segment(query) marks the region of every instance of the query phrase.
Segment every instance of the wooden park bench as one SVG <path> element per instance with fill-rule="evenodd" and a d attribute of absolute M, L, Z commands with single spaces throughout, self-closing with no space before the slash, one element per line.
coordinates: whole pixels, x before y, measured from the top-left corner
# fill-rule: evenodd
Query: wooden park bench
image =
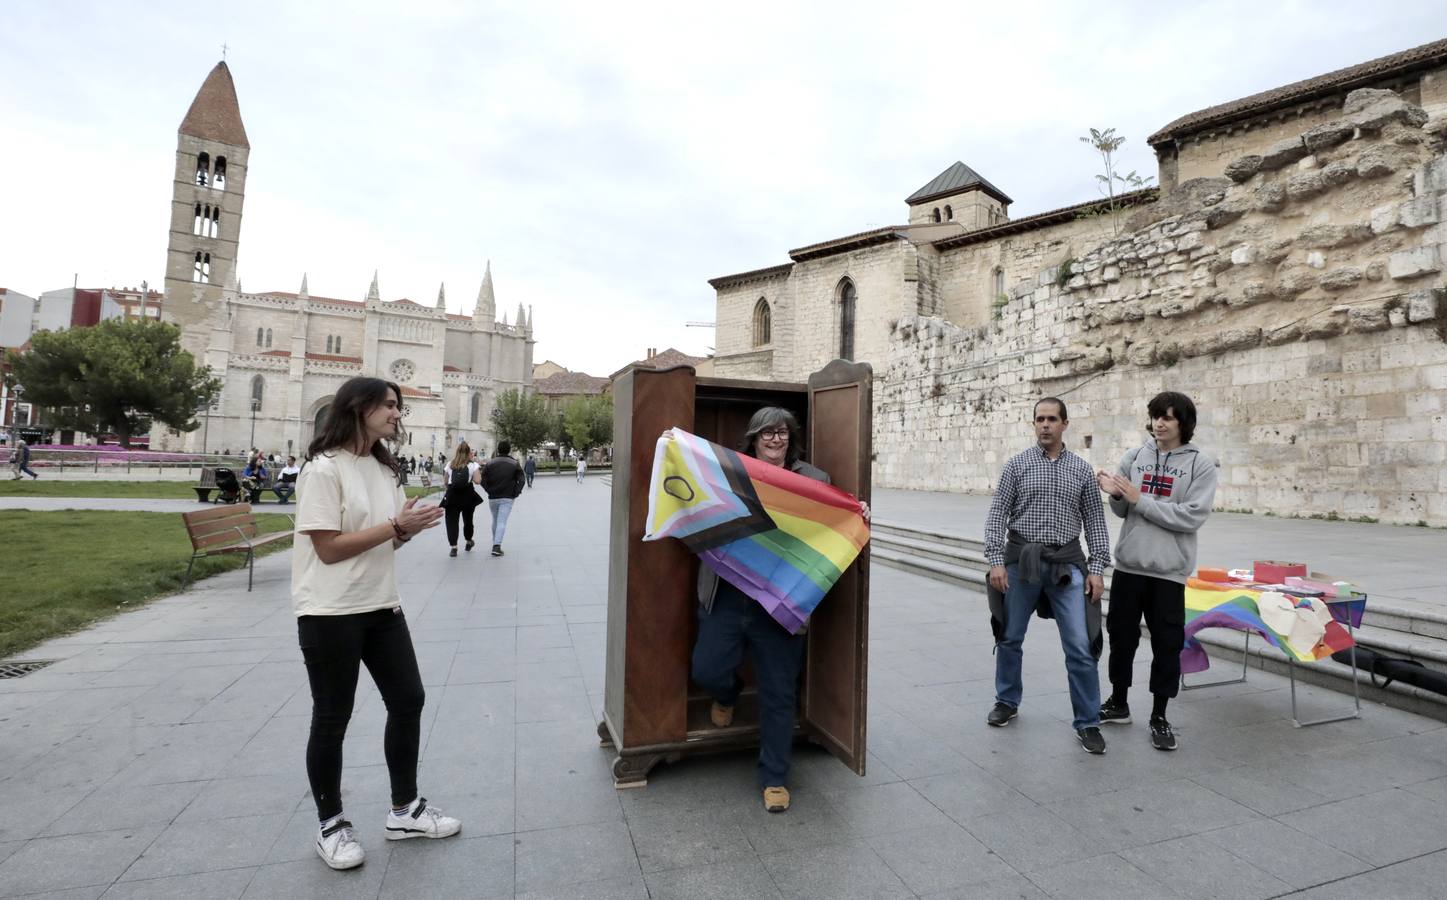
<path fill-rule="evenodd" d="M 287 531 L 258 534 L 256 519 L 248 502 L 182 514 L 193 551 L 183 583 L 183 589 L 188 585 L 195 561 L 204 557 L 227 554 L 245 553 L 248 570 L 248 592 L 252 588 L 255 552 L 259 548 L 275 542 L 293 538 L 293 531 Z"/>
<path fill-rule="evenodd" d="M 193 486 L 199 502 L 211 502 L 211 492 L 218 490 L 215 479 L 216 466 L 203 466 L 197 484 Z"/>

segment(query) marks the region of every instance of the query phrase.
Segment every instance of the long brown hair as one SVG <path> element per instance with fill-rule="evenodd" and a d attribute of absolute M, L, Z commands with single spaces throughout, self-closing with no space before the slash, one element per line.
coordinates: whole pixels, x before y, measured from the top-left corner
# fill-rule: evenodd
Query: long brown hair
<path fill-rule="evenodd" d="M 469 445 L 466 441 L 462 441 L 459 445 L 449 465 L 452 470 L 465 469 L 471 461 L 472 457 L 472 451 Z"/>
<path fill-rule="evenodd" d="M 372 377 L 355 377 L 346 381 L 337 391 L 319 431 L 308 446 L 305 461 L 309 462 L 319 455 L 339 449 L 353 450 L 365 436 L 365 416 L 386 402 L 388 391 L 394 392 L 400 406 L 402 397 L 400 387 L 395 383 Z M 385 440 L 379 440 L 371 446 L 370 455 L 393 472 L 400 484 L 400 465 Z"/>

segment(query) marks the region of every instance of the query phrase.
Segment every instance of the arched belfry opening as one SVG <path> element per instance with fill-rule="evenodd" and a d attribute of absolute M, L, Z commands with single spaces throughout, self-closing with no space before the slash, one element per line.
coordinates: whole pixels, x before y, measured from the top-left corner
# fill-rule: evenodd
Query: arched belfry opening
<path fill-rule="evenodd" d="M 839 358 L 851 361 L 855 359 L 855 332 L 857 297 L 857 292 L 854 282 L 846 277 L 840 283 L 837 290 L 839 314 L 839 337 L 838 354 Z"/>

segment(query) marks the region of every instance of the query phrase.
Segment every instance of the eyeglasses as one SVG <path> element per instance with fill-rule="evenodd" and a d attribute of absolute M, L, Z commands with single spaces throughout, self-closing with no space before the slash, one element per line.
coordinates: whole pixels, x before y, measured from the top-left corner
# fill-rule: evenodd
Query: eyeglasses
<path fill-rule="evenodd" d="M 788 440 L 790 434 L 788 429 L 784 429 L 766 430 L 758 432 L 758 438 L 765 440 Z"/>

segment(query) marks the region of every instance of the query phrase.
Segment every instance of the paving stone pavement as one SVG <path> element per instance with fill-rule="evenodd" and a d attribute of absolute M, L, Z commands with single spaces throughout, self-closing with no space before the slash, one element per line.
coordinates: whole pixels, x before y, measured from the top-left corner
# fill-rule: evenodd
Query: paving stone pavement
<path fill-rule="evenodd" d="M 1430 897 L 1447 881 L 1447 729 L 1435 721 L 1370 704 L 1360 720 L 1294 730 L 1284 679 L 1253 671 L 1250 683 L 1188 692 L 1171 709 L 1183 746 L 1174 755 L 1153 751 L 1142 723 L 1108 730 L 1109 753 L 1088 757 L 1073 740 L 1061 653 L 1050 623 L 1036 621 L 1026 642 L 1026 702 L 1009 728 L 989 729 L 982 722 L 993 696 L 989 629 L 981 596 L 881 566 L 872 573 L 868 776 L 859 778 L 818 749 L 796 751 L 793 809 L 773 817 L 760 809 L 749 753 L 658 767 L 646 789 L 615 791 L 594 730 L 603 688 L 608 489 L 602 481 L 542 480 L 517 503 L 501 560 L 476 551 L 448 559 L 440 527 L 399 553 L 399 579 L 428 691 L 420 780 L 426 797 L 465 820 L 460 838 L 392 844 L 381 839 L 388 785 L 380 741 L 385 711 L 365 676 L 347 742 L 346 805 L 369 855 L 361 870 L 332 873 L 312 853 L 314 813 L 302 764 L 310 704 L 289 604 L 289 553 L 258 561 L 256 590 L 246 593 L 244 573 L 230 573 L 27 654 L 63 661 L 0 687 L 0 896 L 237 898 L 434 896 L 548 898 L 1152 897 Z M 901 519 L 915 496 L 881 491 L 878 515 Z M 1305 714 L 1339 707 L 1341 695 L 1304 688 Z M 1144 683 L 1150 650 L 1141 646 L 1138 682 Z"/>

